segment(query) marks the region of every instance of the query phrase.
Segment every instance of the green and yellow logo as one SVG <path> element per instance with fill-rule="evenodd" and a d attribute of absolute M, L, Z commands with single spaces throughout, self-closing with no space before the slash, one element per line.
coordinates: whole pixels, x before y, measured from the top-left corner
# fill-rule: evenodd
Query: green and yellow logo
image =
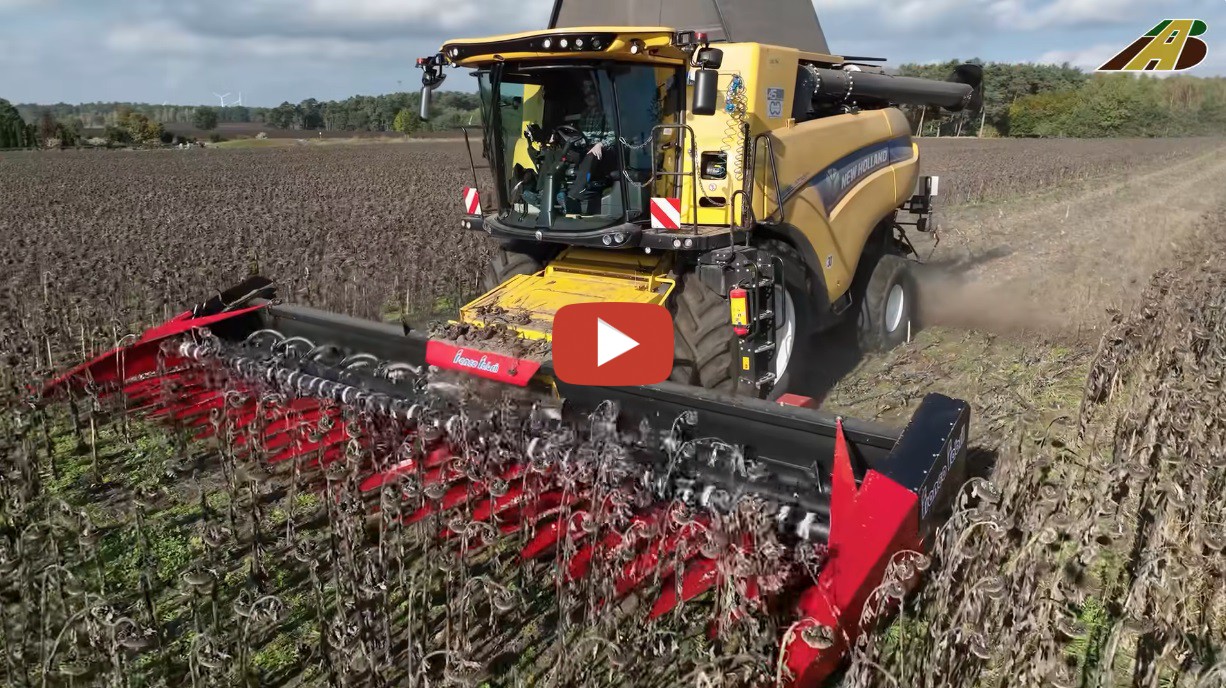
<path fill-rule="evenodd" d="M 1207 29 L 1205 21 L 1189 19 L 1163 20 L 1154 28 L 1101 66 L 1097 71 L 1180 71 L 1189 69 L 1202 62 L 1208 52 L 1205 42 L 1197 37 L 1205 33 Z"/>

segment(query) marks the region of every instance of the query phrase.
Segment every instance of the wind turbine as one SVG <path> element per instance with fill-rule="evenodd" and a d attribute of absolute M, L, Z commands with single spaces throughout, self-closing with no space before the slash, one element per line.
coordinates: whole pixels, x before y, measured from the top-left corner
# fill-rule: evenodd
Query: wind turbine
<path fill-rule="evenodd" d="M 242 106 L 242 92 L 239 92 L 239 93 L 238 97 L 236 101 L 231 103 L 232 106 Z"/>
<path fill-rule="evenodd" d="M 230 95 L 230 93 L 222 94 L 213 93 L 213 95 L 217 96 L 220 100 L 221 107 L 226 107 L 225 98 Z"/>

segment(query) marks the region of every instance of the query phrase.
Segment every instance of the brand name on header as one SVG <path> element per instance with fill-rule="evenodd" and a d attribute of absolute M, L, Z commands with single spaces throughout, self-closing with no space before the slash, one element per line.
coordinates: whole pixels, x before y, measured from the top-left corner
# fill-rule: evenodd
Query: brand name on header
<path fill-rule="evenodd" d="M 490 363 L 487 355 L 482 355 L 480 359 L 475 359 L 465 356 L 465 350 L 461 349 L 456 352 L 453 361 L 454 364 L 467 368 L 495 374 L 500 373 L 501 363 Z"/>
<path fill-rule="evenodd" d="M 936 476 L 929 486 L 922 488 L 920 497 L 921 505 L 921 518 L 926 517 L 929 513 L 942 489 L 951 470 L 962 450 L 966 437 L 966 430 L 965 426 L 960 436 L 948 444 Z"/>

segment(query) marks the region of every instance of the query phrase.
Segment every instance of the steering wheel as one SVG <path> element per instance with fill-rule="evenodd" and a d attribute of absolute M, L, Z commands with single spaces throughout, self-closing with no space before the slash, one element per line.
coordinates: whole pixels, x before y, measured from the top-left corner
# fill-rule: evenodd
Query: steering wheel
<path fill-rule="evenodd" d="M 576 127 L 568 124 L 563 124 L 554 128 L 553 134 L 562 140 L 562 149 L 568 150 L 577 146 L 589 146 L 589 141 L 588 136 Z"/>

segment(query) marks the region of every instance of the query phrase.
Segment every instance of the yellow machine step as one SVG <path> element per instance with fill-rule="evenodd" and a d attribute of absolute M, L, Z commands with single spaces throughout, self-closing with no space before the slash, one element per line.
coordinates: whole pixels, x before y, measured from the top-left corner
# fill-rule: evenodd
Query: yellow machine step
<path fill-rule="evenodd" d="M 461 308 L 460 317 L 462 322 L 481 327 L 497 322 L 516 330 L 527 339 L 551 339 L 553 319 L 558 309 L 571 304 L 597 302 L 620 302 L 665 304 L 675 286 L 675 280 L 667 276 L 672 264 L 671 255 L 648 255 L 636 252 L 571 247 L 565 250 L 542 271 L 533 275 L 515 276 Z"/>

